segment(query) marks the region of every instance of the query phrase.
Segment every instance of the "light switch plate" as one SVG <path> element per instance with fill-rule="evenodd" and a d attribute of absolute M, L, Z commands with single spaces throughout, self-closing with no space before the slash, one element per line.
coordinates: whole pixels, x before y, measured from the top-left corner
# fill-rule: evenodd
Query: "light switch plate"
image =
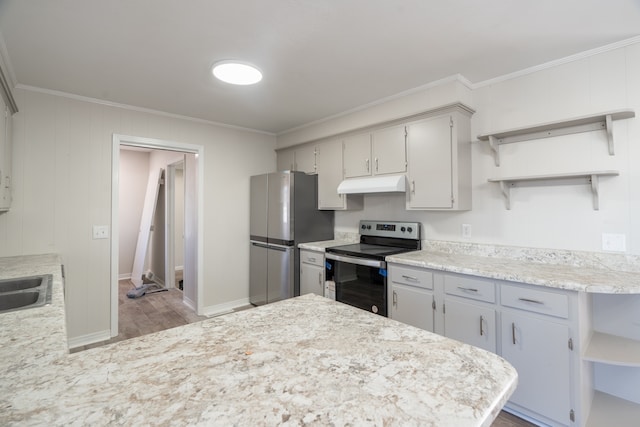
<path fill-rule="evenodd" d="M 108 239 L 109 237 L 109 226 L 107 225 L 94 225 L 93 228 L 93 239 Z"/>
<path fill-rule="evenodd" d="M 626 252 L 626 235 L 624 234 L 602 233 L 602 249 L 605 251 Z"/>

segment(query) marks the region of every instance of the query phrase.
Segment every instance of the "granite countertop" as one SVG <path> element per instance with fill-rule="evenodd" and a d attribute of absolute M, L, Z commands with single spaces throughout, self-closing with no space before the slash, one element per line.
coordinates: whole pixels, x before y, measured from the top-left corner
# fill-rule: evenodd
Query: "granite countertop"
<path fill-rule="evenodd" d="M 624 294 L 640 294 L 640 264 L 637 257 L 583 252 L 578 251 L 546 250 L 512 247 L 502 247 L 440 242 L 433 242 L 423 246 L 423 250 L 385 257 L 387 262 L 495 279 L 576 291 L 595 293 Z"/>
<path fill-rule="evenodd" d="M 4 279 L 51 274 L 53 279 L 52 290 L 52 303 L 45 306 L 22 310 L 0 313 L 0 357 L 2 361 L 0 365 L 1 391 L 22 371 L 31 370 L 50 363 L 68 354 L 63 285 L 60 257 L 54 254 L 8 257 L 0 258 L 0 279 Z"/>
<path fill-rule="evenodd" d="M 299 243 L 298 246 L 301 249 L 311 250 L 319 252 L 325 252 L 325 249 L 331 247 L 351 244 L 354 241 L 344 240 L 335 239 L 333 240 L 314 242 Z"/>
<path fill-rule="evenodd" d="M 5 425 L 323 425 L 398 425 L 489 426 L 515 389 L 517 381 L 516 369 L 495 354 L 330 300 L 311 294 L 72 354 L 60 355 L 60 346 L 66 344 L 63 337 L 55 344 L 44 328 L 37 348 L 21 343 L 23 326 L 16 323 L 32 314 L 37 319 L 36 309 L 24 310 L 19 319 L 5 313 L 1 345 L 5 363 L 9 355 L 31 361 L 24 364 L 13 364 L 10 372 L 4 370 L 0 390 L 0 424 Z M 64 323 L 63 301 L 58 294 L 52 307 L 63 310 L 56 324 Z M 49 358 L 30 359 L 29 352 L 48 353 L 49 346 L 54 354 Z"/>

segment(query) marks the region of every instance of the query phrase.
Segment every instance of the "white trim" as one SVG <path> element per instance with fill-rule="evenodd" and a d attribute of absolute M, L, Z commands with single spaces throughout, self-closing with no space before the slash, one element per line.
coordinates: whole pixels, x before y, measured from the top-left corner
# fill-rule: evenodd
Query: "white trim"
<path fill-rule="evenodd" d="M 123 273 L 118 275 L 118 280 L 127 280 L 131 279 L 131 273 Z"/>
<path fill-rule="evenodd" d="M 364 110 L 401 98 L 433 88 L 447 83 L 456 82 L 456 81 L 471 89 L 472 83 L 463 76 L 459 74 L 455 74 L 402 92 L 386 97 L 378 99 L 378 100 L 329 116 L 277 133 L 276 136 L 281 136 L 286 134 L 304 129 L 308 127 L 326 122 Z"/>
<path fill-rule="evenodd" d="M 209 120 L 191 117 L 162 111 L 104 100 L 65 92 L 21 84 L 17 84 L 14 88 L 35 92 L 86 102 L 128 110 L 158 115 L 173 118 L 222 127 L 237 130 L 244 131 L 272 136 L 276 136 L 276 134 L 271 132 L 222 123 Z"/>
<path fill-rule="evenodd" d="M 250 304 L 249 298 L 244 298 L 237 300 L 211 306 L 204 307 L 201 315 L 212 317 L 233 312 L 233 310 L 237 308 L 246 306 Z"/>
<path fill-rule="evenodd" d="M 111 338 L 110 329 L 101 331 L 85 335 L 69 339 L 67 343 L 69 349 L 72 349 L 86 345 L 94 344 L 95 343 L 109 340 Z"/>
<path fill-rule="evenodd" d="M 111 209 L 111 274 L 111 336 L 118 336 L 118 279 L 119 233 L 118 214 L 119 202 L 118 198 L 119 188 L 119 161 L 121 145 L 130 145 L 144 148 L 170 150 L 194 154 L 197 167 L 197 226 L 200 231 L 204 229 L 204 146 L 157 139 L 118 134 L 113 134 L 112 141 L 112 176 Z M 197 236 L 196 297 L 197 301 L 193 308 L 200 316 L 203 310 L 203 300 L 204 264 L 203 260 L 204 252 L 204 240 L 199 232 Z"/>
<path fill-rule="evenodd" d="M 592 56 L 604 53 L 631 45 L 638 43 L 640 43 L 640 36 L 636 36 L 631 38 L 589 50 L 548 62 L 497 77 L 472 84 L 470 89 L 476 89 L 495 84 L 537 72 L 543 70 L 551 68 L 572 62 L 578 61 Z"/>

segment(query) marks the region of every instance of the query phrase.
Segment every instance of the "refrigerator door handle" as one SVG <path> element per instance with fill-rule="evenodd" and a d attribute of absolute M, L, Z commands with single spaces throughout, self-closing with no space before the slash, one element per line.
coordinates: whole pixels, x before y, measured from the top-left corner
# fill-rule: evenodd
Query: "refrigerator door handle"
<path fill-rule="evenodd" d="M 269 249 L 270 247 L 269 245 L 262 243 L 260 243 L 252 241 L 251 242 L 252 245 L 257 247 Z"/>

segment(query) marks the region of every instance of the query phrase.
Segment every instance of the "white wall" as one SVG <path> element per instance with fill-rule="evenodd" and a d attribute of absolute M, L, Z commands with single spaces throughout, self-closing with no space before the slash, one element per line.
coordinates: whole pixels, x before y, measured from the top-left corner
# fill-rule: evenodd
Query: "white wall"
<path fill-rule="evenodd" d="M 472 150 L 473 210 L 466 212 L 449 212 L 405 211 L 404 196 L 366 195 L 364 211 L 336 212 L 336 230 L 356 232 L 359 219 L 415 220 L 423 223 L 426 239 L 462 241 L 460 226 L 464 223 L 472 225 L 472 242 L 593 251 L 602 251 L 601 233 L 619 233 L 627 235 L 627 253 L 640 254 L 640 144 L 640 118 L 614 122 L 616 156 L 609 156 L 604 131 L 593 132 L 501 146 L 501 167 L 496 167 L 487 144 L 477 142 L 476 135 L 622 108 L 633 108 L 640 116 L 640 43 L 489 85 L 479 86 L 473 90 L 471 105 L 477 112 L 472 118 Z M 550 186 L 512 189 L 511 210 L 506 210 L 498 185 L 486 182 L 491 177 L 545 174 L 608 169 L 620 170 L 620 177 L 602 178 L 600 184 L 600 210 L 593 211 L 591 194 L 587 185 L 569 186 Z M 329 135 L 332 121 L 293 133 L 301 142 L 318 135 L 320 127 Z M 434 88 L 426 91 L 421 99 L 447 100 L 446 94 Z M 342 130 L 351 117 L 342 117 L 334 122 Z M 358 112 L 353 121 L 364 122 L 367 110 Z M 449 97 L 461 96 L 461 92 L 445 87 Z M 289 133 L 278 145 L 284 147 L 291 142 Z M 378 118 L 381 106 L 376 106 L 370 116 Z M 414 97 L 408 103 L 415 106 Z"/>
<path fill-rule="evenodd" d="M 119 213 L 119 278 L 130 278 L 133 267 L 133 263 L 139 230 L 149 171 L 149 152 L 126 150 L 120 150 Z"/>
<path fill-rule="evenodd" d="M 93 224 L 107 225 L 111 223 L 111 150 L 113 133 L 163 139 L 204 146 L 204 229 L 200 233 L 204 241 L 204 306 L 213 306 L 248 298 L 248 234 L 249 176 L 275 170 L 275 138 L 269 135 L 91 103 L 37 92 L 18 89 L 15 94 L 20 110 L 14 117 L 14 201 L 12 211 L 0 216 L 0 236 L 6 236 L 0 245 L 0 256 L 7 256 L 55 252 L 60 254 L 65 265 L 68 333 L 71 339 L 109 331 L 110 324 L 110 240 L 91 240 L 91 228 Z"/>

